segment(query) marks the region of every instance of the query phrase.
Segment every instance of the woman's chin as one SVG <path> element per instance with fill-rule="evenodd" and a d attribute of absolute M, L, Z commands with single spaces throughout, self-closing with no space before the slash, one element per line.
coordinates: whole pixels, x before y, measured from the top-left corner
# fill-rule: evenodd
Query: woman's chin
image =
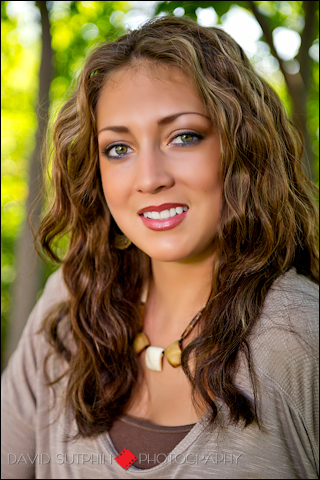
<path fill-rule="evenodd" d="M 159 262 L 186 262 L 190 263 L 202 260 L 214 254 L 211 248 L 196 248 L 184 247 L 177 245 L 173 245 L 169 246 L 167 245 L 162 247 L 152 248 L 144 248 L 144 246 L 138 248 L 148 255 L 152 260 Z"/>

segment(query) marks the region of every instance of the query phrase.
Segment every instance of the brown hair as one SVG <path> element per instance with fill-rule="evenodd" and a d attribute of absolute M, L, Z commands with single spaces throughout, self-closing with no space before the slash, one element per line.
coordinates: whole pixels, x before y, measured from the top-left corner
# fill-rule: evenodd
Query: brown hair
<path fill-rule="evenodd" d="M 53 145 L 52 175 L 55 197 L 41 223 L 37 236 L 45 252 L 54 260 L 62 263 L 63 276 L 69 292 L 69 299 L 57 307 L 46 320 L 45 328 L 56 351 L 68 360 L 66 401 L 76 418 L 80 436 L 93 436 L 110 429 L 114 420 L 122 414 L 134 391 L 139 371 L 139 362 L 132 348 L 133 339 L 139 328 L 139 304 L 142 285 L 149 272 L 149 258 L 134 245 L 121 252 L 113 246 L 117 228 L 106 204 L 102 189 L 98 164 L 96 109 L 98 98 L 107 78 L 117 70 L 146 60 L 180 67 L 192 80 L 209 111 L 218 130 L 222 149 L 223 199 L 220 224 L 216 240 L 216 262 L 214 266 L 211 296 L 202 315 L 202 332 L 182 353 L 182 367 L 192 384 L 195 392 L 199 392 L 212 410 L 212 423 L 218 413 L 211 394 L 223 400 L 229 408 L 231 420 L 248 425 L 259 420 L 257 415 L 254 372 L 250 358 L 249 335 L 258 317 L 272 283 L 292 267 L 313 281 L 318 282 L 317 213 L 312 194 L 316 189 L 303 173 L 301 163 L 303 144 L 301 135 L 286 116 L 280 100 L 267 83 L 256 74 L 240 46 L 220 28 L 206 28 L 189 19 L 168 16 L 152 19 L 140 28 L 109 42 L 102 43 L 90 55 L 86 62 L 74 93 L 61 109 L 52 131 Z M 255 402 L 251 402 L 233 382 L 240 351 L 245 353 L 252 382 Z M 76 348 L 72 353 L 58 333 L 58 325 L 62 318 L 67 318 Z M 66 255 L 61 260 L 53 248 L 54 239 L 69 232 L 69 242 Z M 196 367 L 194 377 L 187 366 L 191 352 L 196 353 Z"/>

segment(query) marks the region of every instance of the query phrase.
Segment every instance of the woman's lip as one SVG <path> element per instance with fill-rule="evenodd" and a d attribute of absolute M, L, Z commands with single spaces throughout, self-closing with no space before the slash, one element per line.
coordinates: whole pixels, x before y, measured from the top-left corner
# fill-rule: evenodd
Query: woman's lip
<path fill-rule="evenodd" d="M 179 207 L 179 206 L 182 207 L 186 206 L 186 204 L 176 203 L 167 203 L 157 206 L 149 206 L 142 209 L 138 211 L 138 215 L 140 215 L 147 212 L 160 212 L 167 209 Z"/>
<path fill-rule="evenodd" d="M 183 221 L 189 210 L 183 212 L 182 213 L 170 218 L 161 220 L 152 219 L 145 217 L 141 214 L 140 217 L 146 227 L 152 230 L 158 231 L 167 230 L 171 229 L 175 227 Z M 180 206 L 182 205 L 178 205 L 176 206 Z"/>

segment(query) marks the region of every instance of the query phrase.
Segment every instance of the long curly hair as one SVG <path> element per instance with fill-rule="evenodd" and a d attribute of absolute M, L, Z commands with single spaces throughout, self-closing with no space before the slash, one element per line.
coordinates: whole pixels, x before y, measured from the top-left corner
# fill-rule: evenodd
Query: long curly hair
<path fill-rule="evenodd" d="M 126 34 L 114 41 L 104 41 L 88 57 L 73 94 L 61 109 L 52 130 L 53 150 L 51 155 L 54 198 L 41 222 L 36 238 L 43 251 L 62 266 L 63 277 L 69 293 L 68 300 L 60 303 L 45 320 L 44 329 L 57 354 L 67 360 L 66 407 L 72 410 L 78 426 L 78 436 L 89 437 L 109 430 L 114 422 L 124 411 L 134 393 L 141 367 L 131 345 L 140 325 L 140 298 L 143 285 L 150 274 L 150 259 L 133 244 L 126 250 L 115 249 L 115 239 L 118 231 L 104 198 L 99 170 L 96 119 L 96 108 L 100 93 L 108 78 L 118 70 L 146 61 L 179 67 L 192 81 L 211 115 L 220 137 L 223 181 L 223 200 L 220 223 L 216 237 L 216 261 L 213 268 L 211 295 L 201 317 L 201 333 L 182 353 L 182 367 L 193 387 L 193 393 L 201 394 L 212 413 L 211 420 L 215 420 L 218 411 L 212 396 L 220 398 L 228 406 L 232 422 L 258 423 L 256 384 L 250 353 L 249 335 L 259 316 L 267 294 L 273 282 L 292 267 L 313 281 L 318 282 L 317 204 L 314 200 L 317 190 L 304 174 L 302 168 L 303 138 L 287 116 L 279 98 L 268 84 L 257 75 L 240 46 L 220 28 L 205 28 L 188 18 L 165 16 L 150 20 L 141 27 Z M 254 402 L 250 401 L 234 382 L 240 351 L 246 356 L 254 394 Z M 69 348 L 58 329 L 61 319 L 67 319 L 75 348 Z M 54 246 L 56 239 L 66 234 L 69 238 L 67 252 L 61 259 Z M 190 371 L 188 363 L 191 353 L 197 361 L 194 373 Z M 60 379 L 51 379 L 52 385 Z"/>

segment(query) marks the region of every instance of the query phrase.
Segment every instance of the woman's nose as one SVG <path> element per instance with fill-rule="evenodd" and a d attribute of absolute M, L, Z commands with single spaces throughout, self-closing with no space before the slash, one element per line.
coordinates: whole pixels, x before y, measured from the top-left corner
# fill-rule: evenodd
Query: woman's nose
<path fill-rule="evenodd" d="M 137 157 L 135 165 L 136 169 L 135 182 L 135 190 L 144 193 L 156 193 L 164 189 L 172 187 L 174 184 L 174 177 L 170 170 L 170 166 L 165 154 L 155 147 L 153 148 L 147 148 L 140 151 Z"/>

